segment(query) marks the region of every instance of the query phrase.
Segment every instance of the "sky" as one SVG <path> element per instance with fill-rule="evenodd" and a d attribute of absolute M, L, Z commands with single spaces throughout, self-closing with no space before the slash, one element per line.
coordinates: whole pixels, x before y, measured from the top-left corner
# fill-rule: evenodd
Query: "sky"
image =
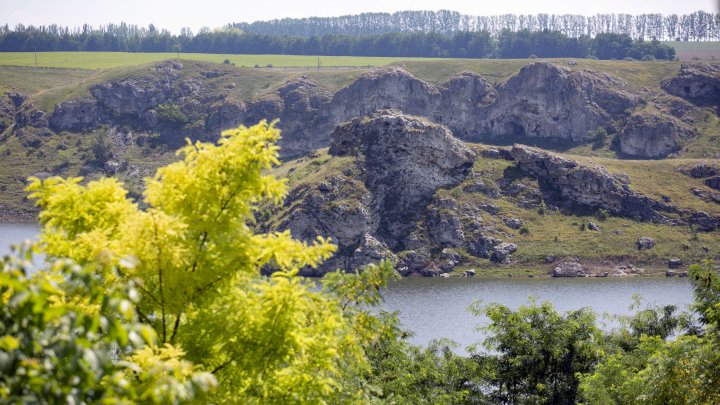
<path fill-rule="evenodd" d="M 645 13 L 686 14 L 699 10 L 710 12 L 719 12 L 720 0 L 546 0 L 365 0 L 361 1 L 283 0 L 264 1 L 230 0 L 59 0 L 0 0 L 0 24 L 48 25 L 54 23 L 63 26 L 79 26 L 86 23 L 96 26 L 122 21 L 143 26 L 150 24 L 178 33 L 182 27 L 190 27 L 195 33 L 203 26 L 214 28 L 233 22 L 249 22 L 289 17 L 296 18 L 315 16 L 335 16 L 368 12 L 392 12 L 404 10 L 432 10 L 445 9 L 471 15 L 526 14 L 540 13 L 593 15 L 599 13 L 617 13 L 640 14 Z"/>

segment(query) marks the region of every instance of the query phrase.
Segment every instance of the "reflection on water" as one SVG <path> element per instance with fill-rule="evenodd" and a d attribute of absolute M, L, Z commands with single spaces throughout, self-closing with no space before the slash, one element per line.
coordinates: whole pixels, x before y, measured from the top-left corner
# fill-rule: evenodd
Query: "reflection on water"
<path fill-rule="evenodd" d="M 565 311 L 588 307 L 599 313 L 618 315 L 630 314 L 629 306 L 633 303 L 633 296 L 637 294 L 649 303 L 660 305 L 676 304 L 683 309 L 693 302 L 693 291 L 688 279 L 668 278 L 629 277 L 625 278 L 589 278 L 567 279 L 539 278 L 526 279 L 436 278 L 406 278 L 392 284 L 384 293 L 384 309 L 401 312 L 399 317 L 404 327 L 415 333 L 412 341 L 417 344 L 426 344 L 433 339 L 446 337 L 456 341 L 463 348 L 482 340 L 482 335 L 476 330 L 477 326 L 487 326 L 489 320 L 474 316 L 467 311 L 468 306 L 477 300 L 487 303 L 499 303 L 515 309 L 528 302 L 529 295 L 535 297 L 540 301 L 550 301 L 558 311 Z"/>

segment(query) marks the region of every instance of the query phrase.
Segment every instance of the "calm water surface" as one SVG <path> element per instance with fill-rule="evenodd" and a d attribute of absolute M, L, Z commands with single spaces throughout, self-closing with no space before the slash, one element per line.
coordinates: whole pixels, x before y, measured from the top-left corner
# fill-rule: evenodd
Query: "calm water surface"
<path fill-rule="evenodd" d="M 426 345 L 430 340 L 438 338 L 450 338 L 460 344 L 460 350 L 482 339 L 482 334 L 475 329 L 480 325 L 487 326 L 488 319 L 477 317 L 467 312 L 467 307 L 477 299 L 487 303 L 499 303 L 514 309 L 528 303 L 528 297 L 535 297 L 540 301 L 550 301 L 558 311 L 565 311 L 588 307 L 599 313 L 615 315 L 626 315 L 632 312 L 628 309 L 633 303 L 633 295 L 640 295 L 644 302 L 662 305 L 675 304 L 684 309 L 693 302 L 693 291 L 688 279 L 656 277 L 645 277 L 619 278 L 582 278 L 574 279 L 532 278 L 485 279 L 477 278 L 405 278 L 389 286 L 384 293 L 385 301 L 383 307 L 388 310 L 401 312 L 399 317 L 404 327 L 415 333 L 412 342 Z M 614 322 L 606 322 L 605 329 L 613 328 Z"/>
<path fill-rule="evenodd" d="M 470 278 L 406 278 L 394 283 L 384 291 L 384 310 L 400 311 L 400 319 L 404 327 L 414 332 L 413 343 L 426 344 L 431 340 L 438 338 L 451 338 L 460 344 L 460 350 L 481 340 L 482 336 L 475 328 L 479 325 L 487 325 L 487 320 L 474 316 L 467 311 L 467 307 L 477 299 L 487 303 L 499 303 L 515 309 L 528 302 L 528 297 L 532 296 L 541 301 L 550 301 L 560 312 L 588 306 L 597 312 L 615 315 L 629 314 L 634 295 L 641 295 L 646 302 L 662 305 L 673 304 L 684 308 L 693 301 L 692 287 L 686 279 L 662 278 L 584 278 L 578 279 L 524 278 L 492 279 Z M 0 256 L 10 253 L 10 245 L 22 240 L 35 238 L 40 230 L 37 224 L 0 224 Z"/>
<path fill-rule="evenodd" d="M 39 226 L 36 224 L 0 224 L 0 257 L 10 253 L 10 245 L 17 244 L 25 239 L 35 239 L 39 232 Z"/>

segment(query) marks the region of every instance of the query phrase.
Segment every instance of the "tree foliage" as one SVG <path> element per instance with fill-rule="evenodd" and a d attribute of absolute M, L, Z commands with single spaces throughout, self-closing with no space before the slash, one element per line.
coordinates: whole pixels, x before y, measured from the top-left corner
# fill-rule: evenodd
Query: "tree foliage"
<path fill-rule="evenodd" d="M 67 259 L 55 260 L 46 271 L 29 276 L 27 271 L 33 257 L 30 248 L 26 247 L 16 256 L 7 256 L 1 262 L 0 276 L 0 403 L 129 403 L 140 402 L 161 404 L 187 402 L 198 399 L 216 384 L 213 376 L 196 370 L 192 364 L 183 359 L 183 351 L 170 345 L 158 346 L 155 331 L 138 320 L 135 310 L 140 294 L 133 282 L 116 282 L 106 286 L 99 275 L 114 272 L 114 268 L 101 268 L 97 262 L 83 267 Z"/>
<path fill-rule="evenodd" d="M 687 328 L 688 333 L 680 334 L 673 340 L 667 340 L 671 332 L 683 332 L 673 327 L 683 325 L 665 311 L 665 316 L 644 315 L 635 318 L 634 329 L 637 341 L 636 345 L 619 345 L 615 352 L 604 358 L 595 370 L 582 378 L 582 396 L 590 403 L 624 404 L 628 403 L 645 404 L 720 404 L 720 319 L 717 315 L 720 304 L 720 279 L 715 269 L 709 262 L 702 266 L 693 264 L 690 270 L 696 297 L 696 310 L 704 327 L 699 329 L 693 327 Z M 638 323 L 646 325 L 638 327 Z"/>
<path fill-rule="evenodd" d="M 481 305 L 476 303 L 471 310 L 476 314 L 486 316 L 492 321 L 486 329 L 489 334 L 483 345 L 491 354 L 477 352 L 474 357 L 481 367 L 489 369 L 488 378 L 480 383 L 487 386 L 491 400 L 500 403 L 525 403 L 572 404 L 577 402 L 579 381 L 578 374 L 589 372 L 602 355 L 601 333 L 595 324 L 595 314 L 586 309 L 560 314 L 547 302 L 538 305 L 533 302 L 528 306 L 521 306 L 516 312 L 500 304 Z"/>
<path fill-rule="evenodd" d="M 73 30 L 56 26 L 0 28 L 0 51 L 105 51 L 217 53 L 358 56 L 475 58 L 526 58 L 532 55 L 540 57 L 571 57 L 582 58 L 592 56 L 602 59 L 622 59 L 628 57 L 639 59 L 674 59 L 674 49 L 656 41 L 660 36 L 634 36 L 627 30 L 568 29 L 575 20 L 551 23 L 530 23 L 535 20 L 523 15 L 520 24 L 516 16 L 506 15 L 504 19 L 470 28 L 464 26 L 449 32 L 437 29 L 397 30 L 356 35 L 343 32 L 329 32 L 307 36 L 295 34 L 283 34 L 281 29 L 270 32 L 246 30 L 230 27 L 214 30 L 204 30 L 194 35 L 187 30 L 177 37 L 163 30 L 140 28 L 124 24 L 103 26 L 97 29 L 88 26 Z M 169 105 L 157 113 L 169 123 L 181 123 L 187 119 L 181 111 Z"/>
<path fill-rule="evenodd" d="M 142 209 L 127 197 L 127 192 L 116 179 L 103 179 L 82 184 L 80 179 L 34 179 L 28 188 L 42 210 L 40 217 L 43 226 L 41 241 L 48 258 L 71 258 L 82 264 L 100 261 L 118 267 L 120 271 L 103 278 L 108 287 L 119 281 L 137 279 L 142 298 L 136 308 L 137 317 L 157 333 L 160 346 L 170 344 L 185 351 L 184 359 L 213 374 L 219 383 L 217 400 L 221 402 L 324 402 L 341 392 L 352 397 L 363 395 L 361 389 L 351 392 L 340 390 L 346 374 L 367 368 L 361 341 L 352 323 L 347 320 L 338 301 L 313 288 L 295 275 L 301 267 L 316 265 L 333 254 L 334 246 L 322 238 L 309 245 L 291 238 L 289 233 L 256 234 L 249 226 L 255 207 L 264 201 L 281 202 L 286 192 L 285 182 L 261 173 L 278 162 L 276 142 L 280 133 L 273 125 L 263 122 L 255 126 L 225 131 L 217 145 L 206 143 L 189 144 L 178 152 L 182 160 L 159 169 L 155 177 L 147 180 Z M 276 270 L 272 278 L 260 277 L 260 270 L 265 267 Z"/>

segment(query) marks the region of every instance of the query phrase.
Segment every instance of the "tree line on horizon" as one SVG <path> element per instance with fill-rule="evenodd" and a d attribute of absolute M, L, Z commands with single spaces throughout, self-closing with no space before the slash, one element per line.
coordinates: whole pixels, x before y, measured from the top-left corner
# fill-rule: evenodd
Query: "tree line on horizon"
<path fill-rule="evenodd" d="M 450 36 L 457 32 L 478 32 L 485 31 L 496 37 L 505 31 L 557 31 L 569 37 L 576 38 L 587 36 L 593 37 L 601 33 L 624 34 L 636 40 L 664 40 L 693 41 L 720 40 L 720 13 L 713 13 L 698 11 L 683 15 L 672 14 L 666 15 L 658 13 L 633 15 L 627 14 L 598 14 L 591 16 L 565 14 L 561 15 L 551 14 L 510 14 L 486 16 L 471 16 L 448 10 L 432 11 L 407 11 L 391 13 L 369 13 L 332 17 L 287 18 L 249 23 L 233 23 L 232 27 L 256 34 L 299 36 L 308 37 L 328 34 L 339 35 L 368 35 L 401 32 L 417 32 L 434 33 Z"/>
<path fill-rule="evenodd" d="M 94 28 L 88 24 L 72 29 L 56 25 L 44 26 L 27 26 L 19 25 L 12 29 L 7 25 L 0 27 L 0 52 L 66 51 L 113 52 L 167 52 L 233 54 L 275 54 L 298 55 L 476 58 L 573 57 L 577 58 L 622 59 L 627 58 L 672 60 L 675 56 L 675 49 L 656 41 L 633 40 L 628 34 L 599 33 L 593 38 L 586 35 L 575 38 L 557 31 L 504 30 L 496 36 L 487 31 L 459 31 L 449 36 L 434 32 L 399 32 L 358 36 L 329 34 L 308 37 L 258 34 L 250 33 L 228 26 L 215 30 L 203 29 L 196 34 L 184 28 L 178 36 L 151 24 L 148 28 L 122 23 Z"/>

